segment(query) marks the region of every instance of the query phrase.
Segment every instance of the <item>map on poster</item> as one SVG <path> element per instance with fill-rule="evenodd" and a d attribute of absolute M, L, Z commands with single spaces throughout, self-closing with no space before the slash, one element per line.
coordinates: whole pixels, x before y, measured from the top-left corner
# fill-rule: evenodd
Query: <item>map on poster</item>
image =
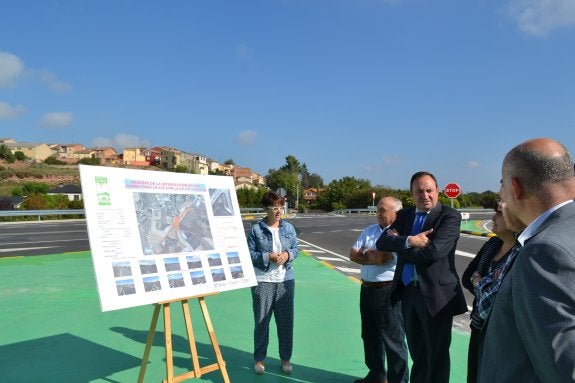
<path fill-rule="evenodd" d="M 90 245 L 102 312 L 202 295 L 253 286 L 257 284 L 246 240 L 232 177 L 177 173 L 147 170 L 138 170 L 97 166 L 80 165 L 80 174 Z"/>

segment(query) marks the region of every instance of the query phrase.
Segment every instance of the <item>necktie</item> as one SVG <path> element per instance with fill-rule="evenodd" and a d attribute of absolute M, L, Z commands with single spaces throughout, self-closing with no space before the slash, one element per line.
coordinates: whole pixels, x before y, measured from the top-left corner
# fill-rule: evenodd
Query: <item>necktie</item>
<path fill-rule="evenodd" d="M 403 268 L 402 275 L 401 279 L 404 285 L 407 286 L 413 281 L 415 273 L 415 267 L 413 263 L 405 263 Z M 412 228 L 411 235 L 415 235 L 420 233 L 424 223 L 427 213 L 421 212 L 417 212 Z"/>

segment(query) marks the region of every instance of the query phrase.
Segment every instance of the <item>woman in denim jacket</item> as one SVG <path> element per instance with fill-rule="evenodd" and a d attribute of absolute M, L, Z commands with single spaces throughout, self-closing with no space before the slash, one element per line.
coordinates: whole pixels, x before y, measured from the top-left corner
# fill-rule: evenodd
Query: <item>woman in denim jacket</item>
<path fill-rule="evenodd" d="M 267 214 L 265 218 L 253 225 L 248 238 L 248 245 L 258 284 L 251 288 L 255 324 L 254 333 L 254 371 L 262 375 L 265 371 L 264 361 L 267 355 L 267 348 L 269 341 L 269 324 L 273 312 L 277 328 L 281 370 L 288 374 L 292 372 L 291 360 L 293 344 L 294 294 L 295 284 L 292 263 L 299 254 L 296 232 L 294 226 L 281 218 L 283 211 L 284 199 L 271 190 L 262 196 L 262 204 Z"/>

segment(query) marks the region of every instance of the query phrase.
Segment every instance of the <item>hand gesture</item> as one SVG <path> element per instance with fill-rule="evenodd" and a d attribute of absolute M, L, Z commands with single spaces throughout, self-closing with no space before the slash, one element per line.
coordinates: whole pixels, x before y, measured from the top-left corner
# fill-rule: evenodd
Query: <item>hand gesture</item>
<path fill-rule="evenodd" d="M 409 236 L 408 241 L 408 245 L 413 248 L 424 248 L 430 245 L 432 240 L 427 237 L 433 232 L 433 228 L 432 228 L 428 230 L 412 236 Z"/>

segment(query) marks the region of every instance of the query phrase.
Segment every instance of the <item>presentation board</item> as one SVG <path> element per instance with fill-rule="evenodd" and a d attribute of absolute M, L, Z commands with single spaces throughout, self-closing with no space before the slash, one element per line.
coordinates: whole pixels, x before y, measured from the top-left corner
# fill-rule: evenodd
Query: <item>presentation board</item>
<path fill-rule="evenodd" d="M 257 284 L 247 244 L 232 177 L 189 174 L 159 171 L 80 165 L 80 174 L 89 239 L 101 307 L 102 311 L 113 310 L 253 286 Z"/>

